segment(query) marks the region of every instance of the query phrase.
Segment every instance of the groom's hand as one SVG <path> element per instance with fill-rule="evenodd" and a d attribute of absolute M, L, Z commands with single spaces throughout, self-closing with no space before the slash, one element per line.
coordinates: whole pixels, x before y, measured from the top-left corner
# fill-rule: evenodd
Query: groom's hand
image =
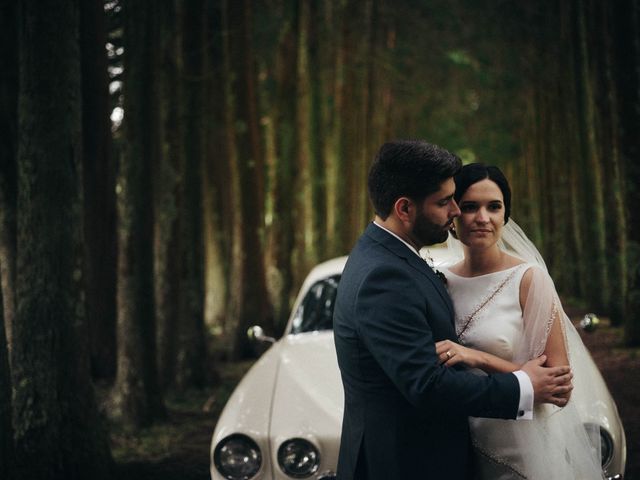
<path fill-rule="evenodd" d="M 549 403 L 561 407 L 565 406 L 569 400 L 570 394 L 573 388 L 571 381 L 573 377 L 569 366 L 547 367 L 543 366 L 546 361 L 546 355 L 542 356 L 532 360 L 523 365 L 521 369 L 528 375 L 532 383 L 534 391 L 534 403 Z"/>

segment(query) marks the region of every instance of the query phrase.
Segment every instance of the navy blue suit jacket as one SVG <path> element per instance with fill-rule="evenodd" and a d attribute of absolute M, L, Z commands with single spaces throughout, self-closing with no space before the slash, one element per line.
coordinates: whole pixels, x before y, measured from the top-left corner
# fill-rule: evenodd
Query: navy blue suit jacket
<path fill-rule="evenodd" d="M 467 416 L 516 418 L 519 399 L 518 381 L 513 374 L 478 375 L 458 369 L 439 366 L 435 348 L 435 341 L 456 338 L 452 303 L 443 283 L 424 261 L 399 240 L 377 226 L 370 224 L 351 253 L 339 283 L 334 315 L 334 336 L 345 396 L 345 406 L 338 469 L 338 480 L 365 479 L 371 480 L 468 479 L 472 470 Z"/>

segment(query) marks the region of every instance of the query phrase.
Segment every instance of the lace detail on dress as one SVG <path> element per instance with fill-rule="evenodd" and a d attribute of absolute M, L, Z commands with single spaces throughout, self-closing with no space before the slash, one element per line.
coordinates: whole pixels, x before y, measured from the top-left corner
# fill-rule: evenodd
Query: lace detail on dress
<path fill-rule="evenodd" d="M 472 444 L 476 452 L 484 457 L 490 461 L 500 465 L 507 469 L 519 478 L 527 480 L 527 476 L 523 473 L 519 471 L 511 464 L 507 460 L 502 458 L 498 455 L 494 453 L 490 453 L 485 450 L 481 447 L 479 442 L 473 439 Z"/>
<path fill-rule="evenodd" d="M 539 340 L 537 345 L 536 345 L 531 359 L 539 357 L 544 352 L 551 329 L 556 318 L 557 318 L 559 309 L 558 303 L 555 299 L 552 305 L 552 309 L 550 314 L 546 321 L 544 328 L 544 336 Z M 565 347 L 566 347 L 566 338 L 564 338 Z M 564 337 L 564 331 L 562 336 Z M 567 354 L 569 353 L 567 349 Z"/>

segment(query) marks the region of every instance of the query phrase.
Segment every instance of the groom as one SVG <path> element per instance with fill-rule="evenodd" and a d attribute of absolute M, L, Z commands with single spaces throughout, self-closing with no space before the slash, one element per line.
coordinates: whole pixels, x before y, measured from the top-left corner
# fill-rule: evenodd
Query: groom
<path fill-rule="evenodd" d="M 422 141 L 394 141 L 382 146 L 370 170 L 368 183 L 370 196 L 376 215 L 350 254 L 339 284 L 334 315 L 335 342 L 345 395 L 345 405 L 337 477 L 341 480 L 379 480 L 466 479 L 472 472 L 467 416 L 473 416 L 525 420 L 532 418 L 533 403 L 549 402 L 563 407 L 571 389 L 569 367 L 543 368 L 544 357 L 528 362 L 519 372 L 484 376 L 442 366 L 435 350 L 435 342 L 455 338 L 453 305 L 442 281 L 418 254 L 419 248 L 446 240 L 451 222 L 461 213 L 453 197 L 455 186 L 452 176 L 462 167 L 459 158 L 445 150 Z"/>

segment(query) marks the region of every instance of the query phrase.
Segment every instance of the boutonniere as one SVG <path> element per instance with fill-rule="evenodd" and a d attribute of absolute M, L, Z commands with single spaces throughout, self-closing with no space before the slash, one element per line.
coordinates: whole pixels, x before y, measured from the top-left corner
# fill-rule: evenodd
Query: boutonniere
<path fill-rule="evenodd" d="M 440 279 L 443 283 L 445 285 L 447 285 L 447 281 L 446 277 L 441 271 L 436 268 L 435 269 L 434 261 L 430 254 L 428 250 L 426 250 L 426 254 L 423 258 L 427 264 Z"/>
<path fill-rule="evenodd" d="M 440 271 L 435 268 L 433 268 L 434 272 L 440 279 L 443 283 L 445 285 L 447 285 L 447 279 L 443 272 Z"/>

